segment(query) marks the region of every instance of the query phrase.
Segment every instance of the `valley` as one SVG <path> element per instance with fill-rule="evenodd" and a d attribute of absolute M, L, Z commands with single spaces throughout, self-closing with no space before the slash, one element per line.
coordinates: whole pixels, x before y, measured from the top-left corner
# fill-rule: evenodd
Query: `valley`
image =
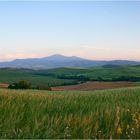
<path fill-rule="evenodd" d="M 107 89 L 110 88 L 108 89 L 114 88 L 115 82 L 117 87 L 121 87 L 132 86 L 140 85 L 139 83 L 140 81 L 140 66 L 114 66 L 108 65 L 106 66 L 90 68 L 59 68 L 55 69 L 37 70 L 26 69 L 10 68 L 4 68 L 0 69 L 0 81 L 1 87 L 17 82 L 24 80 L 28 82 L 32 85 L 32 88 L 39 87 L 44 87 L 41 89 L 44 89 L 48 87 L 55 87 L 62 86 L 75 85 L 80 87 L 79 83 L 80 84 L 84 84 L 85 82 L 87 90 L 96 89 L 103 89 L 101 88 L 106 89 L 106 86 L 103 88 L 105 83 L 105 85 L 109 82 L 109 86 L 107 84 Z M 87 88 L 87 83 L 97 83 L 94 88 L 94 84 L 91 86 L 93 84 L 89 84 L 89 88 Z M 120 82 L 119 86 L 117 86 L 117 81 L 118 83 Z M 98 82 L 101 83 L 101 84 L 98 84 Z M 100 88 L 98 88 L 99 86 L 100 85 Z M 97 88 L 96 87 L 97 84 Z"/>

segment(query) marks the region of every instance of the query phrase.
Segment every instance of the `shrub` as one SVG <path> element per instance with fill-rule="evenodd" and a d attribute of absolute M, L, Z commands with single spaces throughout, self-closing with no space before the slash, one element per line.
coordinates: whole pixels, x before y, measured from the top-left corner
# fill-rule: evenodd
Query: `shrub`
<path fill-rule="evenodd" d="M 8 88 L 11 89 L 31 89 L 31 86 L 29 82 L 24 80 L 20 81 L 17 83 L 10 84 Z"/>
<path fill-rule="evenodd" d="M 51 90 L 51 87 L 48 85 L 40 85 L 36 87 L 36 89 L 43 90 Z"/>

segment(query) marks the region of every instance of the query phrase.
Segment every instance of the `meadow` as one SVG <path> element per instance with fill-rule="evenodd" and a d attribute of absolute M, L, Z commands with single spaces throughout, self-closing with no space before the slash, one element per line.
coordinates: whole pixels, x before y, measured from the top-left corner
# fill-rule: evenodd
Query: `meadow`
<path fill-rule="evenodd" d="M 6 68 L 0 69 L 0 84 L 4 83 L 6 84 L 10 84 L 15 82 L 19 82 L 21 80 L 25 80 L 31 83 L 31 85 L 36 86 L 44 86 L 48 85 L 52 87 L 57 86 L 68 85 L 72 85 L 81 83 L 89 81 L 124 81 L 139 82 L 140 80 L 140 66 L 105 66 L 101 67 L 97 67 L 84 69 L 80 68 L 60 68 L 54 69 L 38 70 L 22 69 L 18 69 Z"/>
<path fill-rule="evenodd" d="M 9 84 L 16 82 L 19 82 L 21 80 L 25 80 L 29 82 L 34 86 L 40 86 L 38 85 L 46 86 L 44 85 L 54 86 L 65 85 L 65 84 L 69 85 L 70 84 L 74 84 L 75 82 L 74 80 L 60 79 L 57 78 L 52 76 L 46 75 L 41 75 L 39 72 L 39 71 L 27 69 L 16 69 L 6 68 L 2 68 L 4 69 L 0 69 L 0 83 L 4 83 Z"/>
<path fill-rule="evenodd" d="M 132 88 L 124 88 L 108 90 L 100 91 L 65 91 L 61 92 L 32 90 L 14 90 L 0 89 L 0 138 L 4 139 L 7 138 L 46 138 L 63 138 L 67 139 L 82 138 L 87 139 L 91 138 L 96 139 L 101 138 L 105 139 L 116 138 L 136 139 L 140 138 L 140 87 L 134 87 Z"/>

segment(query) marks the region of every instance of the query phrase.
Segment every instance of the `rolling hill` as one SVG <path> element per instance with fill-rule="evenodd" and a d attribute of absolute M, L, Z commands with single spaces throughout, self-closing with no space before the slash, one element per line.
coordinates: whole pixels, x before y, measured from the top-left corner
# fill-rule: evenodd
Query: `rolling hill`
<path fill-rule="evenodd" d="M 57 68 L 53 69 L 37 70 L 13 68 L 0 68 L 0 83 L 4 83 L 8 84 L 20 81 L 20 80 L 24 80 L 28 81 L 34 86 L 42 85 L 43 86 L 47 85 L 52 86 L 72 85 L 81 83 L 89 81 L 115 81 L 122 81 L 139 82 L 140 80 L 140 66 L 115 66 L 105 65 L 107 66 L 91 68 L 87 69 L 75 68 Z"/>

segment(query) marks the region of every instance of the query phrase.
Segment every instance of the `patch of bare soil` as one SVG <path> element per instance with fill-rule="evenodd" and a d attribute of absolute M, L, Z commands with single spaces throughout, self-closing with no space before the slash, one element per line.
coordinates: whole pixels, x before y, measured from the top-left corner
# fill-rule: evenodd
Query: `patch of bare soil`
<path fill-rule="evenodd" d="M 133 86 L 133 83 L 131 82 L 87 82 L 85 83 L 76 85 L 64 86 L 52 87 L 51 89 L 54 91 L 64 91 L 73 90 L 86 91 L 99 90 L 112 89 L 116 88 L 129 87 Z"/>
<path fill-rule="evenodd" d="M 2 83 L 1 85 L 0 83 L 0 88 L 8 88 L 9 84 Z"/>

